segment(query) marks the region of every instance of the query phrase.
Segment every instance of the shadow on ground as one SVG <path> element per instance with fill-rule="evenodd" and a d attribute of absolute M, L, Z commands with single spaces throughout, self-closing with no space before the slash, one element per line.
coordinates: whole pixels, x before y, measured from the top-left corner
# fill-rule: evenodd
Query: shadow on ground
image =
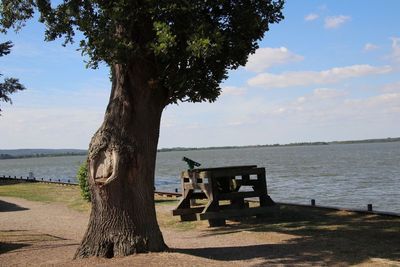
<path fill-rule="evenodd" d="M 379 258 L 394 261 L 400 261 L 400 218 L 394 217 L 361 214 L 339 211 L 324 210 L 282 205 L 274 208 L 264 219 L 248 219 L 233 223 L 225 227 L 211 228 L 205 231 L 203 235 L 221 235 L 240 232 L 245 231 L 264 233 L 274 232 L 292 235 L 296 238 L 276 244 L 269 244 L 246 246 L 217 247 L 194 249 L 176 249 L 177 252 L 224 261 L 246 260 L 256 258 L 261 258 L 265 264 L 298 264 L 304 262 L 313 264 L 348 265 L 365 262 L 372 258 Z"/>
<path fill-rule="evenodd" d="M 60 247 L 75 246 L 79 245 L 79 244 L 71 240 L 56 236 L 28 230 L 0 230 L 0 254 L 5 253 L 15 253 L 19 252 L 41 250 L 58 248 Z"/>
<path fill-rule="evenodd" d="M 5 253 L 22 248 L 30 245 L 28 244 L 18 243 L 14 243 L 0 242 L 0 254 Z"/>
<path fill-rule="evenodd" d="M 18 211 L 27 210 L 29 209 L 20 206 L 13 203 L 8 202 L 1 200 L 0 201 L 0 212 L 7 212 Z"/>

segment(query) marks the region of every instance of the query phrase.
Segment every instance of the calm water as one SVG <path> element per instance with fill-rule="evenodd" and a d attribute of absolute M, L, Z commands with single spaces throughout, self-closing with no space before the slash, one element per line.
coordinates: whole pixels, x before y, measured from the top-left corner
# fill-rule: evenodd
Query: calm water
<path fill-rule="evenodd" d="M 266 167 L 267 173 L 268 192 L 275 201 L 309 204 L 310 199 L 316 199 L 317 204 L 324 205 L 365 209 L 368 203 L 372 203 L 375 210 L 400 212 L 400 142 L 389 143 L 313 146 L 283 147 L 253 148 L 241 149 L 166 152 L 158 153 L 156 175 L 156 190 L 172 191 L 180 187 L 179 175 L 180 171 L 186 169 L 186 164 L 180 160 L 185 156 L 202 163 L 202 167 L 210 167 L 253 164 Z M 0 160 L 0 175 L 27 176 L 30 171 L 37 177 L 53 178 L 65 180 L 73 180 L 79 164 L 86 159 L 82 156 L 69 156 L 71 157 L 36 158 L 9 160 Z"/>

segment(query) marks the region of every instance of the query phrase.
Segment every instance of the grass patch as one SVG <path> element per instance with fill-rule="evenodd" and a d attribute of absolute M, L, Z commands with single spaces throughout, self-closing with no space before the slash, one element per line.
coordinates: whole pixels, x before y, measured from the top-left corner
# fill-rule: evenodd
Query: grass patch
<path fill-rule="evenodd" d="M 78 186 L 64 186 L 56 184 L 32 183 L 17 183 L 19 184 L 1 185 L 0 188 L 0 196 L 14 197 L 21 198 L 31 201 L 37 201 L 47 203 L 59 203 L 67 205 L 71 209 L 82 212 L 86 212 L 90 210 L 90 204 L 82 198 L 80 190 Z M 158 209 L 157 215 L 159 226 L 177 229 L 182 231 L 194 229 L 203 223 L 201 222 L 180 222 L 178 217 L 174 217 L 170 212 L 170 206 L 171 209 L 177 205 L 180 199 L 155 195 L 155 205 L 164 208 Z"/>
<path fill-rule="evenodd" d="M 20 184 L 2 185 L 0 187 L 0 196 L 14 197 L 21 198 L 32 201 L 36 201 L 48 203 L 59 203 L 66 204 L 70 208 L 79 211 L 88 211 L 90 208 L 90 203 L 82 199 L 78 186 L 66 186 L 54 184 L 34 183 L 18 183 Z"/>
<path fill-rule="evenodd" d="M 171 211 L 167 211 L 163 210 L 165 211 L 158 211 L 157 214 L 157 219 L 160 226 L 161 227 L 168 228 L 172 228 L 181 231 L 186 231 L 196 229 L 201 227 L 204 226 L 206 221 L 187 221 L 181 222 L 179 216 L 172 216 Z"/>
<path fill-rule="evenodd" d="M 180 216 L 172 216 L 171 210 L 177 206 L 179 202 L 180 198 L 174 198 L 156 195 L 155 200 L 157 211 L 157 219 L 160 227 L 168 228 L 172 228 L 179 231 L 186 231 L 196 229 L 204 225 L 204 221 L 190 221 L 180 222 Z"/>
<path fill-rule="evenodd" d="M 174 198 L 161 196 L 155 195 L 155 202 L 156 206 L 176 206 L 178 204 L 179 200 L 178 198 Z"/>
<path fill-rule="evenodd" d="M 0 185 L 0 196 L 4 196 L 22 198 L 31 201 L 36 201 L 48 203 L 59 203 L 66 204 L 68 207 L 78 211 L 86 211 L 90 210 L 90 203 L 84 200 L 81 195 L 79 187 L 75 186 L 65 186 L 56 184 L 34 183 L 19 183 L 15 184 Z M 172 198 L 161 196 L 155 196 L 155 201 L 156 205 L 167 206 L 176 206 L 179 200 L 176 198 Z"/>

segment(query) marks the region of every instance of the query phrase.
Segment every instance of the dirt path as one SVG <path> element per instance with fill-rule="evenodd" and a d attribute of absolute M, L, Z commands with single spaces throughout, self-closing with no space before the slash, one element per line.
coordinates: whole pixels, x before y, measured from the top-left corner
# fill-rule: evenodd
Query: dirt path
<path fill-rule="evenodd" d="M 296 265 L 332 265 L 326 253 L 318 254 L 318 248 L 304 248 L 298 240 L 303 240 L 308 237 L 282 233 L 240 230 L 224 231 L 219 233 L 206 228 L 184 231 L 173 228 L 162 228 L 164 237 L 172 251 L 164 253 L 156 253 L 136 255 L 122 258 L 106 259 L 94 258 L 76 261 L 71 260 L 74 253 L 85 230 L 89 215 L 88 213 L 77 212 L 58 204 L 48 204 L 7 197 L 0 197 L 0 254 L 0 266 L 23 265 L 94 266 L 225 266 Z M 399 262 L 376 259 L 370 259 L 360 265 L 399 265 Z M 170 206 L 158 206 L 158 212 L 165 213 L 173 207 Z M 336 261 L 333 265 L 348 265 L 344 262 Z M 310 246 L 318 245 L 310 242 Z"/>
<path fill-rule="evenodd" d="M 157 266 L 166 265 L 198 266 L 211 265 L 215 266 L 228 265 L 242 266 L 246 264 L 258 264 L 262 263 L 259 252 L 255 248 L 254 255 L 242 255 L 239 247 L 266 245 L 265 240 L 262 235 L 250 232 L 242 232 L 221 236 L 210 235 L 206 231 L 183 231 L 167 229 L 162 229 L 166 241 L 172 252 L 164 253 L 154 253 L 110 260 L 100 259 L 93 259 L 78 261 L 70 261 L 85 230 L 89 214 L 74 211 L 62 205 L 33 202 L 17 198 L 1 197 L 2 207 L 0 215 L 0 239 L 8 252 L 0 255 L 1 266 L 16 265 L 90 265 L 94 264 L 103 265 L 126 265 L 143 264 Z M 282 234 L 275 234 L 268 237 L 272 243 L 287 241 L 295 237 Z M 159 206 L 160 212 L 166 212 L 172 207 L 168 206 Z M 222 254 L 221 249 L 231 248 Z"/>

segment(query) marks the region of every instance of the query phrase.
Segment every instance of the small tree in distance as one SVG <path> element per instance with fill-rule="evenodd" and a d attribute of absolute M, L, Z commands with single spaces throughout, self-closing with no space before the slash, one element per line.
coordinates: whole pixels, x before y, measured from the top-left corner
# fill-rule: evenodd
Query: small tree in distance
<path fill-rule="evenodd" d="M 163 251 L 167 249 L 156 219 L 154 199 L 154 177 L 156 156 L 162 112 L 167 105 L 183 101 L 190 102 L 215 101 L 221 92 L 220 83 L 227 78 L 227 72 L 245 64 L 249 55 L 259 47 L 257 43 L 269 29 L 269 24 L 276 23 L 282 20 L 283 0 L 110 0 L 65 0 L 55 6 L 48 0 L 2 0 L 0 23 L 3 31 L 12 28 L 17 30 L 37 11 L 46 27 L 45 35 L 47 42 L 63 36 L 66 44 L 74 41 L 76 31 L 81 31 L 85 39 L 79 40 L 80 51 L 89 58 L 88 66 L 96 68 L 100 62 L 105 62 L 111 69 L 112 87 L 109 101 L 102 124 L 91 140 L 88 156 L 88 170 L 92 201 L 92 209 L 88 228 L 75 257 L 99 256 L 104 257 L 120 256 L 149 251 Z"/>
<path fill-rule="evenodd" d="M 91 201 L 91 197 L 89 185 L 88 180 L 88 175 L 87 160 L 80 165 L 76 175 L 80 188 L 82 197 L 87 201 Z"/>
<path fill-rule="evenodd" d="M 12 103 L 12 101 L 9 95 L 15 93 L 15 92 L 25 90 L 25 87 L 21 84 L 20 84 L 18 79 L 14 78 L 5 78 L 3 82 L 0 82 L 0 101 Z M 13 45 L 10 41 L 6 41 L 8 42 L 0 43 L 0 57 L 1 57 L 10 53 Z M 3 76 L 0 72 L 0 77 Z M 0 109 L 0 116 L 1 114 L 1 107 Z"/>

